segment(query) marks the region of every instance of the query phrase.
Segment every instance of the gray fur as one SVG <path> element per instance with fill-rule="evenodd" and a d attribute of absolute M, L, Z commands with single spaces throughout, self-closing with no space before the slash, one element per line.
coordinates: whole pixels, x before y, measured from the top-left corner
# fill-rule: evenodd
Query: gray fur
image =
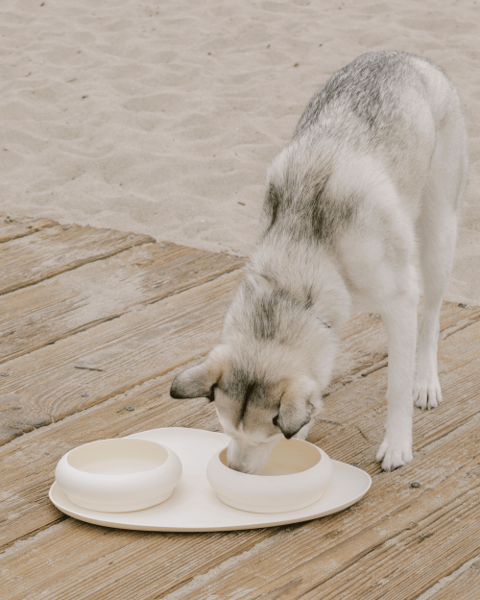
<path fill-rule="evenodd" d="M 377 456 L 385 470 L 395 468 L 411 460 L 412 399 L 421 408 L 435 407 L 441 399 L 436 363 L 439 307 L 453 259 L 457 214 L 466 184 L 468 160 L 464 122 L 456 89 L 442 71 L 428 59 L 397 51 L 382 51 L 364 54 L 333 75 L 309 102 L 292 138 L 269 168 L 258 243 L 245 270 L 245 279 L 231 305 L 225 321 L 222 344 L 214 349 L 204 364 L 179 375 L 171 388 L 177 397 L 212 389 L 220 421 L 232 440 L 228 450 L 229 465 L 245 472 L 259 472 L 279 437 L 304 437 L 322 405 L 321 396 L 330 379 L 337 345 L 337 332 L 353 309 L 380 313 L 386 323 L 389 340 L 389 362 L 388 415 L 385 438 Z M 413 399 L 416 314 L 418 298 L 417 269 L 413 258 L 418 250 L 424 282 L 425 307 L 419 334 L 419 365 Z"/>
<path fill-rule="evenodd" d="M 307 106 L 296 129 L 294 138 L 299 138 L 311 128 L 321 123 L 324 130 L 338 133 L 338 119 L 330 128 L 327 124 L 328 117 L 334 112 L 336 117 L 354 115 L 370 135 L 372 143 L 376 144 L 379 139 L 384 138 L 388 143 L 391 129 L 405 123 L 405 112 L 398 102 L 398 98 L 407 87 L 423 97 L 428 96 L 428 82 L 422 73 L 412 67 L 409 53 L 394 51 L 379 51 L 362 55 L 335 73 L 313 97 Z M 425 58 L 420 58 L 430 67 L 440 71 L 436 64 Z"/>

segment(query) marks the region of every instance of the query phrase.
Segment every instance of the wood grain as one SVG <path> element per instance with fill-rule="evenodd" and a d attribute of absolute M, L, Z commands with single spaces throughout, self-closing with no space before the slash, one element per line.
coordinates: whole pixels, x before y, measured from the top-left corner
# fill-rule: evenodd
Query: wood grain
<path fill-rule="evenodd" d="M 471 518 L 479 502 L 479 480 L 475 475 L 480 465 L 478 447 L 480 433 L 477 422 L 462 432 L 462 441 L 442 439 L 427 456 L 422 457 L 412 465 L 396 472 L 377 476 L 373 488 L 364 500 L 347 511 L 301 525 L 278 529 L 218 534 L 153 535 L 110 530 L 66 519 L 23 543 L 18 549 L 14 545 L 0 560 L 8 597 L 27 599 L 42 591 L 43 598 L 116 598 L 119 579 L 126 594 L 136 585 L 135 598 L 158 598 L 188 583 L 189 587 L 177 597 L 205 599 L 215 594 L 222 598 L 285 597 L 280 594 L 290 585 L 287 598 L 300 598 L 313 589 L 323 598 L 320 584 L 335 583 L 332 579 L 379 548 L 386 552 L 400 544 L 410 548 L 426 542 L 435 527 L 446 555 L 436 571 L 433 563 L 428 581 L 445 571 L 445 562 L 467 559 L 478 552 L 480 520 Z M 459 558 L 451 558 L 445 551 L 446 536 L 452 533 L 450 515 L 458 522 Z M 408 484 L 413 480 L 422 482 L 422 488 L 414 489 Z M 438 464 L 446 454 L 450 460 L 439 469 Z M 235 560 L 222 565 L 223 561 L 235 556 Z M 463 504 L 466 509 L 463 513 L 457 508 Z M 415 597 L 407 594 L 402 600 Z M 113 568 L 104 570 L 107 563 Z M 471 459 L 476 448 L 477 456 Z M 409 553 L 404 559 L 411 560 Z"/>
<path fill-rule="evenodd" d="M 257 548 L 254 537 L 249 539 L 252 556 L 240 557 L 245 548 L 241 531 L 226 554 L 239 560 L 232 568 L 222 567 L 218 576 L 207 577 L 208 570 L 221 565 L 223 558 L 215 559 L 220 542 L 208 535 L 191 538 L 190 551 L 178 550 L 176 536 L 169 541 L 172 556 L 168 568 L 158 565 L 168 554 L 161 535 L 155 544 L 140 538 L 132 545 L 115 546 L 109 553 L 99 555 L 95 547 L 98 528 L 93 526 L 77 541 L 78 525 L 67 519 L 28 542 L 34 548 L 48 554 L 54 564 L 66 550 L 69 564 L 76 565 L 77 544 L 84 544 L 85 539 L 92 539 L 91 550 L 81 552 L 80 571 L 75 567 L 77 589 L 67 573 L 55 572 L 61 582 L 57 588 L 44 579 L 38 580 L 37 566 L 24 566 L 33 569 L 36 588 L 28 588 L 34 598 L 34 589 L 45 591 L 46 598 L 73 597 L 75 588 L 81 598 L 115 598 L 115 581 L 126 572 L 125 586 L 132 585 L 133 572 L 128 565 L 135 563 L 137 554 L 142 556 L 143 585 L 138 588 L 138 598 L 155 598 L 192 581 L 195 575 L 205 576 L 193 590 L 186 589 L 179 597 L 204 598 L 221 590 L 224 597 L 255 598 L 264 593 L 269 597 L 300 597 L 317 584 L 326 585 L 329 580 L 355 564 L 376 548 L 404 543 L 409 561 L 408 548 L 415 547 L 415 543 L 400 537 L 406 529 L 426 544 L 433 523 L 437 521 L 441 510 L 459 520 L 460 561 L 471 556 L 479 533 L 468 526 L 476 509 L 479 431 L 479 416 L 471 415 L 473 401 L 479 398 L 476 383 L 467 393 L 457 394 L 435 411 L 429 412 L 416 411 L 415 419 L 429 419 L 447 409 L 465 423 L 463 432 L 457 428 L 446 437 L 442 419 L 436 434 L 430 431 L 430 439 L 437 439 L 417 455 L 413 464 L 394 473 L 376 475 L 373 489 L 360 504 L 343 513 L 294 527 L 288 535 L 275 529 L 259 532 L 257 541 L 267 544 Z M 17 441 L 1 450 L 2 471 L 10 474 L 4 483 L 10 491 L 8 514 L 15 516 L 3 526 L 10 539 L 46 526 L 49 518 L 54 524 L 59 515 L 46 499 L 46 492 L 52 480 L 54 465 L 61 455 L 75 445 L 114 434 L 125 435 L 142 429 L 185 424 L 208 427 L 215 424 L 213 408 L 202 400 L 174 402 L 167 397 L 170 374 L 94 409 L 35 433 L 26 445 Z M 442 342 L 441 357 L 446 346 L 456 343 L 451 352 L 456 362 L 444 377 L 444 386 L 456 380 L 456 371 L 465 361 L 470 372 L 478 371 L 480 357 L 471 349 L 472 341 L 478 339 L 480 323 L 459 331 Z M 376 403 L 383 406 L 386 372 L 384 368 L 365 377 L 360 376 L 351 385 L 358 397 L 376 396 Z M 353 436 L 347 426 L 336 432 L 336 445 L 331 446 L 330 454 L 338 458 Z M 367 449 L 370 472 L 375 470 L 373 444 L 358 445 L 355 460 L 364 460 Z M 425 579 L 424 586 L 446 573 L 454 561 L 447 558 Z M 464 517 L 453 509 L 472 492 L 472 511 Z M 106 574 L 100 567 L 120 554 L 121 558 L 119 569 Z M 370 415 L 372 437 L 382 437 L 382 421 Z M 240 573 L 249 572 L 248 590 L 243 590 Z M 410 486 L 411 481 L 421 481 L 422 487 L 416 491 Z M 275 582 L 271 589 L 262 587 L 266 580 Z M 91 575 L 100 587 L 89 588 Z M 136 407 L 134 412 L 123 411 L 126 404 Z M 440 536 L 436 539 L 444 550 L 446 540 Z M 324 573 L 317 565 L 333 565 Z M 117 533 L 108 533 L 112 541 L 118 542 Z M 72 549 L 65 549 L 65 539 L 71 540 Z M 168 570 L 175 564 L 179 576 Z M 450 535 L 447 521 L 444 535 Z"/>
<path fill-rule="evenodd" d="M 0 243 L 2 243 L 32 234 L 42 229 L 58 225 L 56 222 L 49 219 L 12 216 L 1 213 L 0 216 Z"/>
<path fill-rule="evenodd" d="M 238 258 L 166 243 L 153 244 L 149 243 L 85 265 L 31 286 L 0 296 L 0 363 L 33 351 L 117 317 L 133 307 L 151 303 L 214 279 L 243 265 L 243 261 Z"/>
<path fill-rule="evenodd" d="M 414 413 L 414 463 L 393 473 L 382 473 L 373 458 L 383 435 L 388 357 L 384 325 L 376 315 L 355 315 L 342 332 L 342 351 L 325 399 L 325 411 L 309 437 L 335 458 L 357 464 L 373 475 L 373 488 L 358 505 L 335 515 L 292 527 L 210 534 L 161 534 L 112 530 L 74 521 L 56 510 L 46 497 L 58 459 L 71 448 L 95 439 L 122 436 L 142 430 L 168 426 L 218 427 L 214 407 L 203 399 L 175 401 L 167 395 L 172 378 L 186 363 L 199 360 L 217 342 L 229 301 L 242 276 L 238 269 L 242 260 L 167 244 L 153 244 L 150 237 L 43 222 L 31 233 L 28 221 L 1 224 L 0 232 L 13 237 L 1 244 L 0 308 L 0 439 L 4 442 L 21 436 L 0 448 L 0 470 L 2 477 L 0 516 L 0 596 L 9 599 L 118 599 L 119 594 L 141 600 L 168 597 L 197 599 L 230 598 L 386 599 L 412 600 L 480 552 L 480 355 L 480 308 L 444 303 L 441 316 L 440 375 L 445 400 L 438 410 Z M 468 573 L 436 592 L 440 600 L 461 592 L 470 600 L 477 573 Z M 412 481 L 420 482 L 420 488 L 411 488 Z"/>
<path fill-rule="evenodd" d="M 191 360 L 194 352 L 203 355 L 218 341 L 229 300 L 241 277 L 241 273 L 236 271 L 191 290 L 169 297 L 156 304 L 151 304 L 139 311 L 132 311 L 120 317 L 36 351 L 3 364 L 0 376 L 1 410 L 0 415 L 0 443 L 6 443 L 15 437 L 35 428 L 41 427 L 113 397 Z"/>
<path fill-rule="evenodd" d="M 5 294 L 14 290 L 26 287 L 50 278 L 60 273 L 74 269 L 84 264 L 111 256 L 132 247 L 155 241 L 149 236 L 74 225 L 66 226 L 55 225 L 41 229 L 33 234 L 0 244 L 0 294 Z"/>
<path fill-rule="evenodd" d="M 62 455 L 73 447 L 95 439 L 125 435 L 139 430 L 176 424 L 208 428 L 218 426 L 213 408 L 203 400 L 173 401 L 168 396 L 169 385 L 175 373 L 170 371 L 164 378 L 151 381 L 114 400 L 112 405 L 99 407 L 95 417 L 88 413 L 80 419 L 80 415 L 75 416 L 76 424 L 74 428 L 66 424 L 68 434 L 63 432 L 63 424 L 56 422 L 53 431 L 49 428 L 25 441 L 17 458 L 1 451 L 0 456 L 6 456 L 7 463 L 2 467 L 4 488 L 23 486 L 31 477 L 30 467 L 37 474 L 53 473 L 53 466 Z M 335 459 L 357 463 L 372 474 L 379 473 L 379 467 L 373 459 L 383 433 L 382 423 L 385 416 L 386 369 L 380 369 L 365 377 L 358 375 L 354 381 L 333 393 L 325 401 L 325 410 L 317 424 L 312 429 L 309 439 L 323 448 Z M 464 328 L 448 341 L 442 341 L 440 345 L 440 362 L 446 352 L 461 359 L 451 367 L 455 377 L 442 378 L 446 401 L 439 410 L 427 412 L 416 410 L 414 414 L 415 450 L 420 449 L 437 438 L 445 435 L 478 412 L 477 391 L 478 381 L 469 374 L 479 370 L 475 339 L 479 329 Z M 22 529 L 24 535 L 37 527 L 33 511 L 26 530 L 20 522 L 13 521 L 11 535 Z M 24 514 L 16 503 L 12 511 L 22 520 Z M 124 412 L 124 407 L 128 404 L 137 408 L 135 412 Z M 4 544 L 16 538 L 8 537 L 1 539 Z M 46 478 L 43 491 L 46 496 L 48 482 Z M 11 460 L 15 465 L 15 470 L 8 469 Z M 95 371 L 90 374 L 97 378 L 101 372 Z M 41 440 L 47 440 L 43 446 L 37 447 Z M 354 320 L 351 326 L 355 335 L 356 329 Z M 24 457 L 28 457 L 24 466 L 20 463 Z M 460 387 L 457 382 L 459 377 L 464 382 Z M 50 457 L 43 456 L 45 451 L 50 452 Z M 347 370 L 345 378 L 351 377 Z M 199 405 L 204 407 L 199 414 Z"/>
<path fill-rule="evenodd" d="M 231 567 L 212 574 L 180 597 L 184 599 L 205 599 L 214 594 L 222 598 L 281 598 L 287 586 L 289 598 L 361 598 L 365 600 L 384 598 L 412 599 L 459 565 L 476 555 L 480 550 L 479 481 L 475 474 L 480 467 L 479 445 L 480 435 L 477 423 L 462 435 L 462 445 L 458 439 L 440 442 L 429 454 L 397 472 L 376 477 L 373 489 L 366 498 L 349 511 L 312 522 L 293 530 L 294 535 L 280 537 L 258 556 L 245 556 Z M 412 579 L 412 562 L 418 554 L 418 562 L 414 563 L 415 573 L 419 571 L 419 581 Z M 423 489 L 415 490 L 408 485 L 412 481 L 421 481 Z M 448 465 L 443 465 L 446 453 L 454 461 Z M 432 542 L 436 552 L 431 562 Z M 426 555 L 419 549 L 425 543 Z M 432 534 L 438 537 L 427 544 Z M 446 551 L 452 541 L 452 553 Z"/>
<path fill-rule="evenodd" d="M 480 554 L 478 560 L 473 563 L 462 573 L 436 592 L 429 596 L 429 600 L 478 600 L 480 597 Z"/>

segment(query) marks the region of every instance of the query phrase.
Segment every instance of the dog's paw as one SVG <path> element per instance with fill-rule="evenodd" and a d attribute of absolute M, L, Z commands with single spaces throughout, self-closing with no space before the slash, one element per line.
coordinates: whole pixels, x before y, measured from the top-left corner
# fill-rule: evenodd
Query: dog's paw
<path fill-rule="evenodd" d="M 386 437 L 380 447 L 376 457 L 377 462 L 382 462 L 382 469 L 385 471 L 392 471 L 412 461 L 413 457 L 411 443 L 409 442 L 395 443 L 390 442 Z"/>
<path fill-rule="evenodd" d="M 442 394 L 440 385 L 437 374 L 427 379 L 418 379 L 415 383 L 413 397 L 415 406 L 424 410 L 427 410 L 435 408 L 439 405 L 442 400 Z"/>

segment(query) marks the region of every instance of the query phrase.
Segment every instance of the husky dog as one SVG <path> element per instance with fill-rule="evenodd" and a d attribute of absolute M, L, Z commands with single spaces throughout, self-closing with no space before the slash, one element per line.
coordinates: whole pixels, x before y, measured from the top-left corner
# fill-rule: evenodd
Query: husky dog
<path fill-rule="evenodd" d="M 231 439 L 227 453 L 229 466 L 242 472 L 259 473 L 279 438 L 305 437 L 322 405 L 322 392 L 330 381 L 337 344 L 337 331 L 354 310 L 381 314 L 387 330 L 389 355 L 386 432 L 376 457 L 388 471 L 412 461 L 412 425 L 413 403 L 422 410 L 437 407 L 442 398 L 437 371 L 437 346 L 442 298 L 452 266 L 457 230 L 457 216 L 466 185 L 468 161 L 465 126 L 457 91 L 442 70 L 428 59 L 398 51 L 380 51 L 364 54 L 333 75 L 313 97 L 300 120 L 293 137 L 269 168 L 258 244 L 246 267 L 246 275 L 226 316 L 221 344 L 214 348 L 204 362 L 177 375 L 170 390 L 173 398 L 205 397 L 214 400 L 220 422 Z M 419 289 L 415 256 L 418 252 L 425 304 L 419 330 L 417 374 L 414 378 Z"/>

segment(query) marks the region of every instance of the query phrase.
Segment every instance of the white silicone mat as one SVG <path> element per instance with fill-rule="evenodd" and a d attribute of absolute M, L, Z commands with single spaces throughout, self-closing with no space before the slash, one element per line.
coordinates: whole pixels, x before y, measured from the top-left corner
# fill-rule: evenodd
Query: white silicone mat
<path fill-rule="evenodd" d="M 139 433 L 128 437 L 147 439 L 164 444 L 174 450 L 180 458 L 183 468 L 182 477 L 173 494 L 167 501 L 151 508 L 133 512 L 119 513 L 98 512 L 78 507 L 70 502 L 56 482 L 52 485 L 49 496 L 53 504 L 65 514 L 86 522 L 115 528 L 172 532 L 204 532 L 251 529 L 282 525 L 305 521 L 334 513 L 351 506 L 365 495 L 371 486 L 371 478 L 365 471 L 333 459 L 334 474 L 328 490 L 318 502 L 306 508 L 294 512 L 265 514 L 245 512 L 227 506 L 219 500 L 207 480 L 205 473 L 207 463 L 214 453 L 227 445 L 228 439 L 224 434 L 188 428 L 162 428 Z"/>

